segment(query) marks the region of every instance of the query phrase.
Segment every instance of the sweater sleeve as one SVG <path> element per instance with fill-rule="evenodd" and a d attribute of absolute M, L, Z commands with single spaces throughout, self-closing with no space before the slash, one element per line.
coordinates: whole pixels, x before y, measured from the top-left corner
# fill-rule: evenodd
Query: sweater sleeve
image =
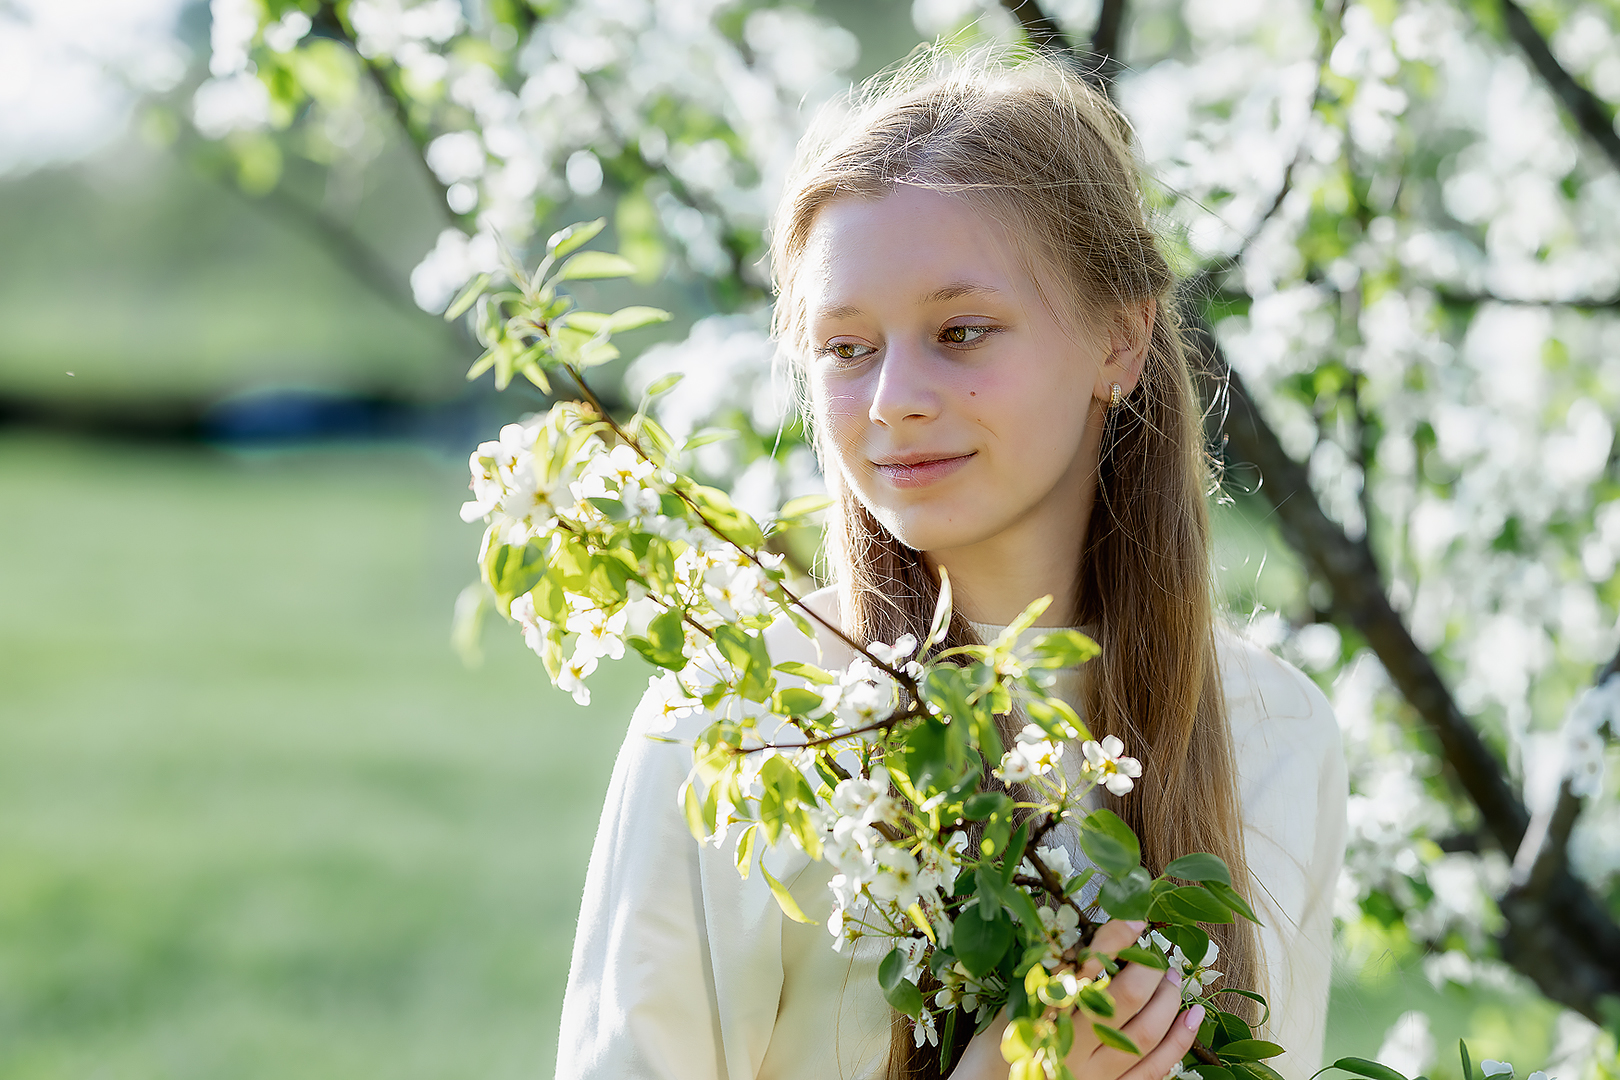
<path fill-rule="evenodd" d="M 1252 644 L 1233 638 L 1225 640 L 1221 660 L 1240 783 L 1246 848 L 1259 931 L 1271 1015 L 1266 1030 L 1288 1052 L 1268 1063 L 1289 1080 L 1302 1080 L 1316 1071 L 1322 1054 L 1332 963 L 1332 905 L 1345 850 L 1347 779 L 1340 733 L 1329 703 L 1314 683 L 1293 667 Z"/>
<path fill-rule="evenodd" d="M 691 764 L 691 737 L 703 720 L 694 717 L 667 734 L 656 731 L 657 703 L 645 698 L 635 715 L 613 771 L 588 869 L 561 1018 L 557 1073 L 561 1080 L 754 1080 L 769 1042 L 782 988 L 782 951 L 761 944 L 781 939 L 781 912 L 757 872 L 744 882 L 736 871 L 731 842 L 718 847 L 693 840 L 676 799 Z"/>

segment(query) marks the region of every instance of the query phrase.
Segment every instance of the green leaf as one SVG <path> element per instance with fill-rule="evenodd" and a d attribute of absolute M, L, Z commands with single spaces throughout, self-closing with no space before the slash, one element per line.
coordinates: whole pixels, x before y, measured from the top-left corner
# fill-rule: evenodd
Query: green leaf
<path fill-rule="evenodd" d="M 554 258 L 562 258 L 581 247 L 599 234 L 605 226 L 606 222 L 605 218 L 599 218 L 592 221 L 572 224 L 553 234 L 547 241 L 547 252 Z"/>
<path fill-rule="evenodd" d="M 1283 1080 L 1282 1076 L 1275 1070 L 1261 1061 L 1245 1061 L 1233 1065 L 1232 1070 L 1237 1080 Z"/>
<path fill-rule="evenodd" d="M 567 313 L 558 320 L 554 328 L 554 333 L 575 344 L 583 344 L 600 333 L 608 325 L 609 317 L 606 313 L 583 310 L 574 310 Z M 585 336 L 577 337 L 564 331 L 574 331 Z"/>
<path fill-rule="evenodd" d="M 1066 668 L 1079 665 L 1097 656 L 1101 649 L 1094 640 L 1079 631 L 1071 630 L 1059 630 L 1043 635 L 1035 640 L 1032 651 L 1034 658 L 1030 666 L 1045 668 Z"/>
<path fill-rule="evenodd" d="M 551 576 L 547 576 L 540 581 L 532 591 L 536 613 L 541 618 L 552 624 L 560 624 L 564 622 L 569 609 L 566 594 L 562 585 Z"/>
<path fill-rule="evenodd" d="M 737 438 L 739 433 L 735 429 L 720 427 L 707 427 L 696 432 L 689 436 L 682 445 L 683 452 L 718 442 Z"/>
<path fill-rule="evenodd" d="M 480 273 L 467 284 L 445 311 L 444 317 L 448 322 L 458 318 L 470 308 L 484 292 L 490 283 L 492 277 L 487 273 Z M 469 374 L 469 378 L 477 377 Z"/>
<path fill-rule="evenodd" d="M 761 873 L 772 892 L 785 916 L 794 921 L 803 924 L 811 924 L 815 921 L 806 916 L 788 889 L 768 872 L 762 859 L 760 866 Z"/>
<path fill-rule="evenodd" d="M 929 632 L 919 649 L 919 655 L 926 654 L 931 647 L 944 639 L 949 626 L 952 609 L 952 590 L 948 573 L 942 565 L 939 569 L 940 581 L 940 588 Z"/>
<path fill-rule="evenodd" d="M 886 999 L 898 1011 L 913 1018 L 919 1015 L 923 1002 L 922 994 L 915 983 L 904 978 L 905 956 L 899 948 L 893 948 L 880 964 L 878 974 L 880 986 Z"/>
<path fill-rule="evenodd" d="M 693 838 L 701 842 L 709 835 L 705 825 L 701 797 L 692 781 L 688 779 L 682 786 L 680 793 L 680 799 L 687 824 Z"/>
<path fill-rule="evenodd" d="M 815 684 L 829 684 L 837 680 L 832 674 L 819 667 L 798 661 L 786 661 L 775 665 L 774 670 L 793 676 L 798 677 Z"/>
<path fill-rule="evenodd" d="M 1464 1040 L 1460 1038 L 1458 1045 L 1461 1062 L 1462 1080 L 1474 1080 L 1473 1067 L 1468 1049 Z M 1361 1061 L 1364 1059 L 1348 1058 L 1340 1061 Z"/>
<path fill-rule="evenodd" d="M 953 950 L 966 970 L 977 979 L 995 970 L 1015 939 L 1015 930 L 1010 920 L 999 913 L 989 922 L 980 917 L 979 907 L 975 906 L 960 913 L 955 921 L 952 942 Z"/>
<path fill-rule="evenodd" d="M 834 500 L 828 496 L 811 494 L 793 498 L 784 503 L 777 515 L 777 521 L 786 522 L 805 517 L 818 512 L 832 505 Z"/>
<path fill-rule="evenodd" d="M 1197 1074 L 1205 1080 L 1236 1080 L 1236 1076 L 1232 1070 L 1219 1066 L 1214 1066 L 1199 1062 L 1193 1067 Z"/>
<path fill-rule="evenodd" d="M 1032 601 L 1003 631 L 995 644 L 1010 645 L 1015 643 L 1024 630 L 1029 629 L 1053 601 L 1053 596 L 1047 595 Z"/>
<path fill-rule="evenodd" d="M 684 652 L 685 636 L 681 608 L 670 608 L 649 621 L 646 638 L 629 638 L 630 643 L 643 657 L 656 666 L 676 671 L 680 670 L 687 664 Z"/>
<path fill-rule="evenodd" d="M 1005 885 L 1010 886 L 1020 864 L 1024 857 L 1028 839 L 1029 821 L 1025 820 L 1019 824 L 1009 842 L 1002 873 L 1002 880 Z"/>
<path fill-rule="evenodd" d="M 1083 851 L 1101 869 L 1112 876 L 1122 876 L 1140 863 L 1140 845 L 1134 833 L 1118 816 L 1104 808 L 1090 812 L 1082 821 L 1080 840 Z"/>
<path fill-rule="evenodd" d="M 1152 879 L 1144 867 L 1137 866 L 1132 868 L 1122 878 L 1106 878 L 1098 897 L 1098 902 L 1111 917 L 1123 919 L 1145 919 L 1152 899 L 1151 889 Z"/>
<path fill-rule="evenodd" d="M 1001 899 L 1003 904 L 1016 915 L 1024 926 L 1033 928 L 1041 926 L 1039 911 L 1033 899 L 1024 889 L 1009 885 L 1004 885 L 1001 891 Z"/>
<path fill-rule="evenodd" d="M 1259 1023 L 1262 1027 L 1269 1022 L 1270 1012 L 1269 1004 L 1264 996 L 1252 991 L 1228 988 L 1215 991 L 1216 994 L 1235 994 L 1256 1002 L 1262 1006 L 1263 1010 Z"/>
<path fill-rule="evenodd" d="M 1222 1043 L 1253 1039 L 1253 1033 L 1248 1024 L 1241 1018 L 1233 1014 L 1218 1010 L 1211 1010 L 1211 1014 L 1215 1016 L 1222 1038 Z"/>
<path fill-rule="evenodd" d="M 1198 964 L 1207 953 L 1210 940 L 1207 932 L 1196 926 L 1184 925 L 1171 925 L 1163 928 L 1160 932 L 1176 946 L 1182 950 L 1182 954 L 1191 963 Z"/>
<path fill-rule="evenodd" d="M 774 711 L 784 715 L 803 716 L 816 711 L 822 707 L 823 699 L 821 695 L 812 690 L 802 687 L 789 687 L 778 690 L 773 696 Z"/>
<path fill-rule="evenodd" d="M 1236 890 L 1229 885 L 1224 885 L 1218 882 L 1205 881 L 1202 886 L 1209 891 L 1219 900 L 1238 914 L 1250 921 L 1260 925 L 1260 922 L 1248 904 Z"/>
<path fill-rule="evenodd" d="M 765 701 L 771 692 L 770 659 L 762 638 L 731 624 L 722 624 L 713 631 L 714 641 L 721 654 L 739 672 L 738 693 L 746 699 L 761 702 Z"/>
<path fill-rule="evenodd" d="M 704 517 L 732 543 L 743 549 L 753 551 L 764 546 L 764 537 L 757 523 L 748 515 L 736 507 L 726 493 L 717 489 L 701 485 L 693 485 L 687 489 L 687 494 L 700 509 Z M 646 421 L 650 429 L 652 421 Z"/>
<path fill-rule="evenodd" d="M 1408 1080 L 1403 1074 L 1381 1063 L 1360 1057 L 1345 1057 L 1335 1060 L 1330 1067 L 1374 1080 Z M 1459 1039 L 1465 1076 L 1471 1075 L 1471 1067 L 1465 1047 L 1462 1047 Z"/>
<path fill-rule="evenodd" d="M 1206 890 L 1196 886 L 1184 886 L 1172 889 L 1159 895 L 1150 906 L 1148 916 L 1149 920 L 1187 923 L 1228 923 L 1233 921 L 1233 912 Z"/>
<path fill-rule="evenodd" d="M 573 256 L 564 263 L 556 275 L 558 280 L 602 279 L 628 276 L 634 273 L 636 266 L 620 255 L 601 251 L 584 251 Z"/>
<path fill-rule="evenodd" d="M 979 792 L 969 798 L 964 804 L 963 817 L 967 820 L 984 820 L 998 813 L 1005 814 L 1013 805 L 1012 799 L 1003 792 Z"/>
<path fill-rule="evenodd" d="M 609 333 L 619 333 L 666 321 L 671 318 L 670 313 L 662 309 L 646 306 L 631 306 L 614 311 L 608 318 Z"/>
<path fill-rule="evenodd" d="M 1156 951 L 1138 946 L 1133 945 L 1119 951 L 1115 958 L 1122 962 L 1136 963 L 1162 971 L 1168 968 L 1168 961 Z"/>
<path fill-rule="evenodd" d="M 994 917 L 1000 912 L 1002 889 L 1000 876 L 991 864 L 982 864 L 974 870 L 975 891 L 979 899 L 978 913 L 981 918 Z"/>
<path fill-rule="evenodd" d="M 485 581 L 498 598 L 503 611 L 508 609 L 514 599 L 533 589 L 546 573 L 545 553 L 538 545 L 527 543 L 520 547 L 513 545 L 502 545 L 493 549 L 484 561 Z"/>
<path fill-rule="evenodd" d="M 1106 1019 L 1112 1019 L 1116 1012 L 1116 1006 L 1111 994 L 1094 985 L 1089 985 L 1082 988 L 1077 995 L 1077 1001 L 1091 1013 Z"/>
<path fill-rule="evenodd" d="M 741 879 L 746 881 L 751 870 L 752 858 L 759 829 L 758 824 L 750 824 L 741 831 L 736 846 L 736 866 Z"/>
<path fill-rule="evenodd" d="M 1093 1031 L 1100 1042 L 1105 1045 L 1140 1057 L 1141 1052 L 1135 1043 L 1120 1030 L 1095 1021 L 1092 1025 Z"/>
<path fill-rule="evenodd" d="M 1277 1044 L 1268 1041 L 1255 1039 L 1242 1039 L 1220 1046 L 1219 1052 L 1223 1059 L 1229 1059 L 1235 1061 L 1253 1061 L 1278 1056 L 1284 1052 L 1283 1048 Z M 1377 1080 L 1390 1080 L 1389 1076 Z"/>
<path fill-rule="evenodd" d="M 1195 882 L 1217 882 L 1230 887 L 1231 882 L 1230 872 L 1222 860 L 1213 855 L 1205 853 L 1193 853 L 1174 860 L 1164 868 L 1165 875 Z"/>
<path fill-rule="evenodd" d="M 949 785 L 953 777 L 953 773 L 947 737 L 947 727 L 936 718 L 925 715 L 914 729 L 908 732 L 902 757 L 905 771 L 915 788 L 926 798 Z"/>
<path fill-rule="evenodd" d="M 654 381 L 645 391 L 643 395 L 643 400 L 650 400 L 657 397 L 670 390 L 684 378 L 684 373 L 676 372 L 666 375 Z"/>

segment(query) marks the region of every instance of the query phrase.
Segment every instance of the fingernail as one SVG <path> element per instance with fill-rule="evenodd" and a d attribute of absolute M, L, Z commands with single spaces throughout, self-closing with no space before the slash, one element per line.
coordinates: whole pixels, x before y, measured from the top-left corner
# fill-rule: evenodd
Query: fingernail
<path fill-rule="evenodd" d="M 1147 921 L 1130 920 L 1124 924 L 1134 932 L 1139 935 L 1147 928 Z"/>
<path fill-rule="evenodd" d="M 1191 1009 L 1187 1010 L 1183 1017 L 1183 1024 L 1189 1029 L 1196 1032 L 1201 1024 L 1206 1012 L 1205 1007 L 1201 1005 L 1194 1005 Z"/>
<path fill-rule="evenodd" d="M 1184 978 L 1184 972 L 1173 966 L 1166 971 L 1166 980 L 1178 988 L 1183 984 Z"/>

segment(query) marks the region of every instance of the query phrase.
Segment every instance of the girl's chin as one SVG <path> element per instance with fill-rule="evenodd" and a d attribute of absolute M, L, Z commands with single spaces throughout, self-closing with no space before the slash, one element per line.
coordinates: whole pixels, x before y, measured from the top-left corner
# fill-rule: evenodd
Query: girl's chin
<path fill-rule="evenodd" d="M 953 510 L 931 508 L 928 513 L 918 513 L 914 507 L 909 512 L 880 509 L 874 511 L 874 515 L 895 538 L 908 547 L 920 551 L 943 551 L 967 547 L 991 538 L 985 533 L 983 516 L 969 508 Z"/>

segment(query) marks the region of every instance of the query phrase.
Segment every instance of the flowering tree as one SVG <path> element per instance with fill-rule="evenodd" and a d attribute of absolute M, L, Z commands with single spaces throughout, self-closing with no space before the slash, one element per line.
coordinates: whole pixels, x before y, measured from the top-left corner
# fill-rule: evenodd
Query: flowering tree
<path fill-rule="evenodd" d="M 922 0 L 912 8 L 920 35 L 1021 36 L 1071 57 L 1112 92 L 1133 123 L 1188 278 L 1184 301 L 1208 367 L 1212 438 L 1223 448 L 1230 496 L 1269 503 L 1309 585 L 1278 611 L 1236 595 L 1235 614 L 1332 688 L 1352 763 L 1352 840 L 1340 917 L 1406 927 L 1453 977 L 1499 956 L 1553 998 L 1595 1022 L 1620 1018 L 1620 803 L 1607 779 L 1620 694 L 1609 658 L 1620 589 L 1613 416 L 1620 394 L 1614 311 L 1620 306 L 1620 63 L 1614 9 L 1599 4 L 1350 0 L 1140 1 Z M 410 279 L 415 302 L 437 312 L 477 274 L 507 275 L 510 294 L 476 313 L 498 381 L 528 376 L 567 400 L 585 395 L 507 322 L 520 310 L 562 319 L 556 346 L 578 370 L 612 356 L 611 334 L 652 315 L 545 315 L 542 279 L 502 266 L 498 235 L 520 249 L 568 198 L 612 192 L 621 262 L 596 268 L 670 273 L 705 283 L 717 313 L 637 359 L 606 400 L 570 406 L 512 437 L 509 455 L 551 438 L 599 463 L 561 486 L 668 557 L 698 615 L 635 634 L 655 662 L 717 650 L 733 624 L 750 640 L 788 599 L 771 552 L 803 561 L 790 531 L 815 483 L 813 464 L 771 389 L 758 255 L 763 218 L 808 106 L 838 90 L 856 57 L 856 38 L 810 10 L 759 4 L 214 0 L 213 62 L 188 111 L 198 131 L 230 148 L 245 182 L 271 189 L 275 155 L 297 149 L 341 163 L 376 145 L 340 135 L 389 117 L 407 135 L 446 203 L 447 227 Z M 797 694 L 803 741 L 833 734 L 845 699 L 904 703 L 875 746 L 927 722 L 932 655 L 865 659 L 888 680 L 757 673 L 740 699 L 757 712 L 777 694 L 830 685 L 819 711 Z M 515 609 L 558 679 L 582 693 L 594 639 L 611 654 L 624 608 L 570 609 L 566 594 Z M 484 551 L 493 594 L 508 606 L 540 563 L 503 542 Z M 1024 674 L 993 681 L 1009 693 L 1039 667 L 1009 643 L 966 664 L 1018 663 Z M 709 567 L 715 548 L 740 538 L 760 561 Z M 714 766 L 701 777 L 718 823 L 728 782 Z M 679 536 L 622 523 L 646 519 L 654 497 Z M 739 762 L 794 761 L 794 754 L 749 746 Z M 1044 813 L 1076 795 L 1054 788 Z"/>

